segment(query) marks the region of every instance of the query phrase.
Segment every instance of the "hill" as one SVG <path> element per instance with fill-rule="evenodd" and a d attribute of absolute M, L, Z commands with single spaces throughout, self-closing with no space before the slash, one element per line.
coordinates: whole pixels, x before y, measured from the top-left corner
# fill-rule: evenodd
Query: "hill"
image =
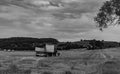
<path fill-rule="evenodd" d="M 118 42 L 109 41 L 105 41 L 101 40 L 103 41 L 92 39 L 94 40 L 83 40 L 72 42 L 61 42 L 54 38 L 40 38 L 24 37 L 13 37 L 9 38 L 1 38 L 0 41 L 0 47 L 3 51 L 3 49 L 9 50 L 7 49 L 16 50 L 35 50 L 33 49 L 37 46 L 41 46 L 41 44 L 47 44 L 45 43 L 54 44 L 56 45 L 58 50 L 64 50 L 77 49 L 86 48 L 90 50 L 102 49 L 109 48 L 120 47 L 120 43 Z"/>
<path fill-rule="evenodd" d="M 6 38 L 0 39 L 0 48 L 3 49 L 8 49 L 21 50 L 34 50 L 35 45 L 36 46 L 40 46 L 38 45 L 45 43 L 55 44 L 59 42 L 57 39 L 51 38 L 37 38 L 23 37 L 13 37 L 11 38 Z"/>
<path fill-rule="evenodd" d="M 107 41 L 101 40 L 102 41 L 98 40 L 92 39 L 94 40 L 84 40 L 72 42 L 59 42 L 58 45 L 57 45 L 59 50 L 64 50 L 75 49 L 86 48 L 90 50 L 103 49 L 107 48 L 111 48 L 120 47 L 120 43 L 118 42 L 111 41 Z"/>

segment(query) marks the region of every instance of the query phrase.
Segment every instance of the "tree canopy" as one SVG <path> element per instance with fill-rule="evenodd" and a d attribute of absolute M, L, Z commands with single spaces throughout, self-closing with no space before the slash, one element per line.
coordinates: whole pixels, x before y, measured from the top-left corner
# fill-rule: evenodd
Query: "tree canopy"
<path fill-rule="evenodd" d="M 120 0 L 112 0 L 108 1 L 104 2 L 104 3 L 101 8 L 100 8 L 98 13 L 96 14 L 98 15 L 94 18 L 95 22 L 99 25 L 97 25 L 102 31 L 102 28 L 105 28 L 111 25 L 115 25 L 120 24 Z"/>

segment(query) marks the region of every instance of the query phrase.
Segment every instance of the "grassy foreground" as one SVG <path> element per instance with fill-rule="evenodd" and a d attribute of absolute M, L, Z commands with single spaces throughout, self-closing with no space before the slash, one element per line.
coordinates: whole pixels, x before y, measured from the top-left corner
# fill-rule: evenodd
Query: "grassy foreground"
<path fill-rule="evenodd" d="M 120 52 L 119 48 L 114 48 L 114 49 L 96 50 L 90 50 L 92 51 L 84 50 L 74 50 L 64 51 L 60 51 L 61 55 L 62 56 L 56 57 L 46 57 L 48 58 L 40 57 L 35 57 L 35 52 L 24 52 L 20 51 L 8 52 L 0 51 L 0 74 L 105 74 L 112 74 L 116 73 L 120 74 L 119 73 L 115 71 L 119 71 L 119 67 L 113 71 L 111 72 L 109 70 L 109 65 L 108 65 L 104 67 L 103 65 L 106 61 L 111 60 L 115 60 L 119 61 L 120 57 Z M 119 66 L 119 63 L 116 63 L 112 65 L 112 67 L 117 66 L 115 65 Z M 106 73 L 106 71 L 110 72 L 111 73 Z"/>

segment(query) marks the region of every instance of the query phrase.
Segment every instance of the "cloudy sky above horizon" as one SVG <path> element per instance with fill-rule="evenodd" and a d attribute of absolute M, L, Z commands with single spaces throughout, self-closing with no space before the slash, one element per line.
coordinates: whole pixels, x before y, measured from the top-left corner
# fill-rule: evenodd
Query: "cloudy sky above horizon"
<path fill-rule="evenodd" d="M 102 5 L 105 0 L 0 0 L 0 38 L 9 37 L 31 37 L 44 38 L 42 37 L 49 38 L 47 37 L 56 38 L 62 41 L 74 41 L 82 39 L 96 39 L 116 41 L 120 41 L 120 37 L 119 33 L 120 33 L 120 26 L 110 27 L 106 29 L 102 32 L 97 28 L 93 18 L 95 17 L 98 10 Z"/>

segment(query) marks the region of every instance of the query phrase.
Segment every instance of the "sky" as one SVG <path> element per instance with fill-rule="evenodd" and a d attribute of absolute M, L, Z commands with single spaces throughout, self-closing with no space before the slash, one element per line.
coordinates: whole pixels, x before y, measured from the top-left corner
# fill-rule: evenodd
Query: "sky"
<path fill-rule="evenodd" d="M 77 41 L 81 39 L 97 39 L 111 41 L 120 41 L 120 26 L 114 26 L 104 29 L 104 31 L 100 31 L 99 28 L 96 27 L 96 23 L 94 22 L 94 18 L 96 15 L 99 9 L 103 4 L 106 0 L 0 0 L 0 38 L 15 37 L 26 37 L 45 38 L 55 38 L 59 40 L 60 41 Z"/>

